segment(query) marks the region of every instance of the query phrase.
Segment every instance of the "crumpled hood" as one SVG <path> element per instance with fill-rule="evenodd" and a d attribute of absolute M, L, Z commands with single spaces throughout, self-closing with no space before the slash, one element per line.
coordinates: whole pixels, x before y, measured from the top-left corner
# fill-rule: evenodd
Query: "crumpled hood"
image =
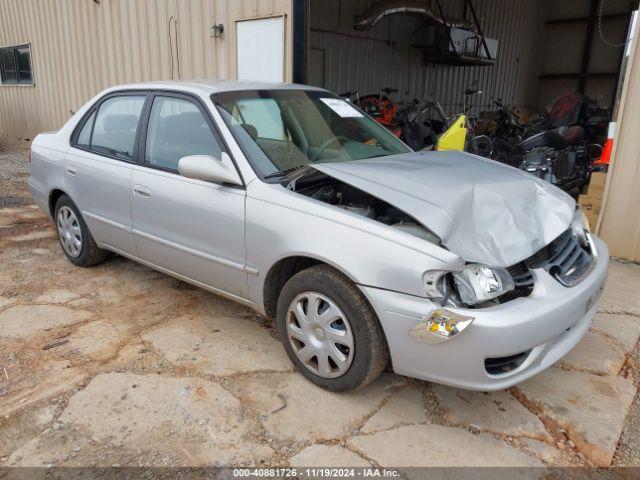
<path fill-rule="evenodd" d="M 440 237 L 444 245 L 466 261 L 483 263 L 494 266 L 510 266 L 534 254 L 569 227 L 575 207 L 575 201 L 561 190 L 527 173 L 491 160 L 461 152 L 418 152 L 349 162 L 314 164 L 314 168 L 383 200 L 409 214 Z"/>

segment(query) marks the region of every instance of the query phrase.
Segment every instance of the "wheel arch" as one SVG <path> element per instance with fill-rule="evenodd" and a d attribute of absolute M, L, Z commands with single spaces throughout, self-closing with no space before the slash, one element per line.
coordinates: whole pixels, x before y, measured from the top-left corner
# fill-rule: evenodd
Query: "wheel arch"
<path fill-rule="evenodd" d="M 49 212 L 52 218 L 55 218 L 55 206 L 59 198 L 64 195 L 69 195 L 65 191 L 59 188 L 53 187 L 49 193 L 48 204 Z"/>
<path fill-rule="evenodd" d="M 291 254 L 276 261 L 268 270 L 263 283 L 263 304 L 264 310 L 269 317 L 275 318 L 278 298 L 282 289 L 288 280 L 296 274 L 301 271 L 316 265 L 325 265 L 335 270 L 351 280 L 352 282 L 357 283 L 353 277 L 343 269 L 323 259 L 307 254 Z"/>

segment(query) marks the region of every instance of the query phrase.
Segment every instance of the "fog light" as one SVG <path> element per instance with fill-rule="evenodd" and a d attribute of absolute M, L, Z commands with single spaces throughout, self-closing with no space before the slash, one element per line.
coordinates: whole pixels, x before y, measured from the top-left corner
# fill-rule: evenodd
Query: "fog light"
<path fill-rule="evenodd" d="M 443 308 L 438 308 L 433 313 L 422 320 L 410 330 L 409 335 L 414 338 L 424 341 L 431 344 L 437 344 L 449 340 L 459 334 L 473 322 L 474 317 L 464 316 Z"/>

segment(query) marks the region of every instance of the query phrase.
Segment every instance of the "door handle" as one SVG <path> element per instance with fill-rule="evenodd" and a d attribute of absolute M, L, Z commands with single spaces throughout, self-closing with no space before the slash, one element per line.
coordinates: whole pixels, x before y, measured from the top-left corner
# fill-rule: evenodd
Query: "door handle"
<path fill-rule="evenodd" d="M 133 188 L 133 194 L 137 196 L 143 198 L 150 198 L 151 196 L 151 192 L 148 188 L 143 186 L 135 185 Z"/>
<path fill-rule="evenodd" d="M 66 174 L 67 174 L 71 176 L 76 176 L 77 172 L 77 170 L 73 167 L 68 166 L 65 168 Z"/>

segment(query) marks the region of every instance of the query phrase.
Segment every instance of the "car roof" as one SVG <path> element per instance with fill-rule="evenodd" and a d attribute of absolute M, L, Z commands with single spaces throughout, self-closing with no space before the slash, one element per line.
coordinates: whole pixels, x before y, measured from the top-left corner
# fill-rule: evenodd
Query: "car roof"
<path fill-rule="evenodd" d="M 230 91 L 273 89 L 292 89 L 315 90 L 324 90 L 319 88 L 306 85 L 291 83 L 278 83 L 262 82 L 227 80 L 210 80 L 206 79 L 202 80 L 196 79 L 197 80 L 158 81 L 127 84 L 115 86 L 105 90 L 109 92 L 123 90 L 174 90 L 194 93 L 206 96 L 216 93 Z"/>

